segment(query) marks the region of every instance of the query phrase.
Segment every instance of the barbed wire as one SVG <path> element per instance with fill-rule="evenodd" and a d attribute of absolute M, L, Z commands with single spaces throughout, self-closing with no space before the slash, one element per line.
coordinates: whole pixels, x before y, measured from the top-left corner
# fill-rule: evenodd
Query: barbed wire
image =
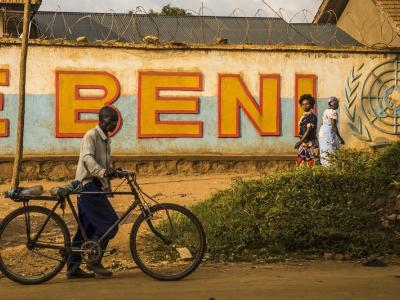
<path fill-rule="evenodd" d="M 60 6 L 53 12 L 38 12 L 33 16 L 30 27 L 30 37 L 40 39 L 55 39 L 76 40 L 80 38 L 89 41 L 118 41 L 131 43 L 194 44 L 291 44 L 297 45 L 306 44 L 325 46 L 341 47 L 347 45 L 363 45 L 367 47 L 378 49 L 399 45 L 400 36 L 390 24 L 388 20 L 383 18 L 372 24 L 367 20 L 361 21 L 347 12 L 346 16 L 347 22 L 352 28 L 353 37 L 347 34 L 336 25 L 338 18 L 333 10 L 325 12 L 319 17 L 334 21 L 330 23 L 316 24 L 310 22 L 314 15 L 310 11 L 303 9 L 293 14 L 283 9 L 276 11 L 265 2 L 268 7 L 258 9 L 253 16 L 247 16 L 243 10 L 237 8 L 227 17 L 217 16 L 210 8 L 203 6 L 197 11 L 188 10 L 191 16 L 163 16 L 150 13 L 144 8 L 140 6 L 126 14 L 117 13 L 112 10 L 105 13 L 79 13 L 63 12 Z M 22 33 L 22 14 L 5 14 L 4 25 L 6 35 L 13 37 L 20 37 Z M 374 28 L 375 35 L 374 40 L 370 38 L 371 27 Z"/>

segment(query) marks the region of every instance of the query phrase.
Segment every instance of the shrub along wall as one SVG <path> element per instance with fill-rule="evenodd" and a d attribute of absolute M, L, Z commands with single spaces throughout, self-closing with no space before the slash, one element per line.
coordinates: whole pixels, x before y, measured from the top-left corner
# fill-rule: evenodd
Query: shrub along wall
<path fill-rule="evenodd" d="M 204 223 L 208 240 L 209 252 L 212 258 L 246 259 L 265 256 L 279 256 L 296 253 L 306 254 L 341 253 L 359 257 L 374 254 L 382 255 L 396 253 L 400 250 L 400 243 L 395 231 L 397 225 L 395 219 L 389 223 L 383 219 L 397 209 L 389 186 L 392 181 L 400 178 L 400 143 L 396 143 L 382 152 L 377 154 L 364 151 L 347 150 L 339 152 L 335 162 L 329 170 L 322 167 L 292 169 L 251 181 L 235 180 L 231 188 L 216 194 L 210 199 L 192 208 Z"/>

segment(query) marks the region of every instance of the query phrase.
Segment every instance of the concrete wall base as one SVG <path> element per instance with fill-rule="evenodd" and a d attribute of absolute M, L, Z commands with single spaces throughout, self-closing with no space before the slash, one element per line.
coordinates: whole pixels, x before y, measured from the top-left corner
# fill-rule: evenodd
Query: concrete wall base
<path fill-rule="evenodd" d="M 253 157 L 243 156 L 221 157 L 212 157 L 207 157 L 127 157 L 117 157 L 113 159 L 114 167 L 117 167 L 134 171 L 139 175 L 163 175 L 186 174 L 224 173 L 228 172 L 232 173 L 267 172 L 280 168 L 284 168 L 294 163 L 294 156 L 280 157 Z M 74 178 L 78 157 L 36 157 L 34 158 L 25 158 L 22 165 L 21 180 L 35 180 L 42 179 L 58 181 L 70 179 Z M 0 180 L 10 180 L 12 176 L 13 158 L 0 158 Z"/>

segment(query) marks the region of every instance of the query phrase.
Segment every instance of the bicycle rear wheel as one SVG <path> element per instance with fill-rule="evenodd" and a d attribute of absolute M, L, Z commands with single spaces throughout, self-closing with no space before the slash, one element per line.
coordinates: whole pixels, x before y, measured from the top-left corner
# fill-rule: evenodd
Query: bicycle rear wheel
<path fill-rule="evenodd" d="M 38 284 L 46 281 L 52 278 L 60 272 L 65 264 L 67 259 L 66 250 L 70 245 L 70 237 L 68 229 L 64 222 L 57 214 L 53 213 L 48 209 L 40 206 L 30 206 L 17 209 L 8 215 L 3 221 L 0 226 L 0 269 L 9 279 L 22 284 Z M 37 242 L 42 246 L 40 247 L 34 245 L 28 246 L 28 238 L 27 223 L 30 227 L 30 238 L 32 239 L 36 236 L 48 217 L 50 217 L 41 234 Z"/>
<path fill-rule="evenodd" d="M 130 244 L 132 256 L 137 265 L 143 272 L 152 277 L 159 280 L 178 280 L 187 276 L 195 270 L 201 262 L 206 248 L 206 240 L 204 230 L 200 222 L 194 214 L 184 207 L 174 204 L 158 204 L 150 208 L 152 216 L 149 220 L 145 220 L 144 216 L 140 215 L 132 227 L 130 239 Z M 165 240 L 163 241 L 158 234 L 161 234 Z"/>

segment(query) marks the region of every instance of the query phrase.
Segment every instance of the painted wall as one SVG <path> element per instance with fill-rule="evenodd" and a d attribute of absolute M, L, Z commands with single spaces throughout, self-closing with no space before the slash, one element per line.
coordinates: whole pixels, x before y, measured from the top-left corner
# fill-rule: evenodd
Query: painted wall
<path fill-rule="evenodd" d="M 377 7 L 373 0 L 350 0 L 337 23 L 338 27 L 340 28 L 357 40 L 367 46 L 383 47 L 387 45 L 390 47 L 400 47 L 400 38 L 396 31 L 385 16 L 381 12 Z"/>
<path fill-rule="evenodd" d="M 27 98 L 25 132 L 25 154 L 38 155 L 77 155 L 82 135 L 96 124 L 96 111 L 105 103 L 116 106 L 123 120 L 113 138 L 113 153 L 124 155 L 177 155 L 182 154 L 205 155 L 281 155 L 294 154 L 293 146 L 297 140 L 297 121 L 302 113 L 295 100 L 303 93 L 312 93 L 318 98 L 316 112 L 320 116 L 327 106 L 326 99 L 334 94 L 341 99 L 340 116 L 340 128 L 349 147 L 365 147 L 369 144 L 398 138 L 400 132 L 395 129 L 396 134 L 384 133 L 369 124 L 367 117 L 362 115 L 361 87 L 373 69 L 384 62 L 392 62 L 397 54 L 362 51 L 337 51 L 288 49 L 284 51 L 277 49 L 232 51 L 228 46 L 224 49 L 198 49 L 174 50 L 90 47 L 49 46 L 33 44 L 29 51 L 27 82 Z M 0 46 L 0 114 L 0 155 L 12 155 L 15 150 L 19 61 L 19 49 L 17 45 L 4 44 Z M 390 88 L 385 86 L 384 93 Z M 345 87 L 348 94 L 345 98 Z"/>

